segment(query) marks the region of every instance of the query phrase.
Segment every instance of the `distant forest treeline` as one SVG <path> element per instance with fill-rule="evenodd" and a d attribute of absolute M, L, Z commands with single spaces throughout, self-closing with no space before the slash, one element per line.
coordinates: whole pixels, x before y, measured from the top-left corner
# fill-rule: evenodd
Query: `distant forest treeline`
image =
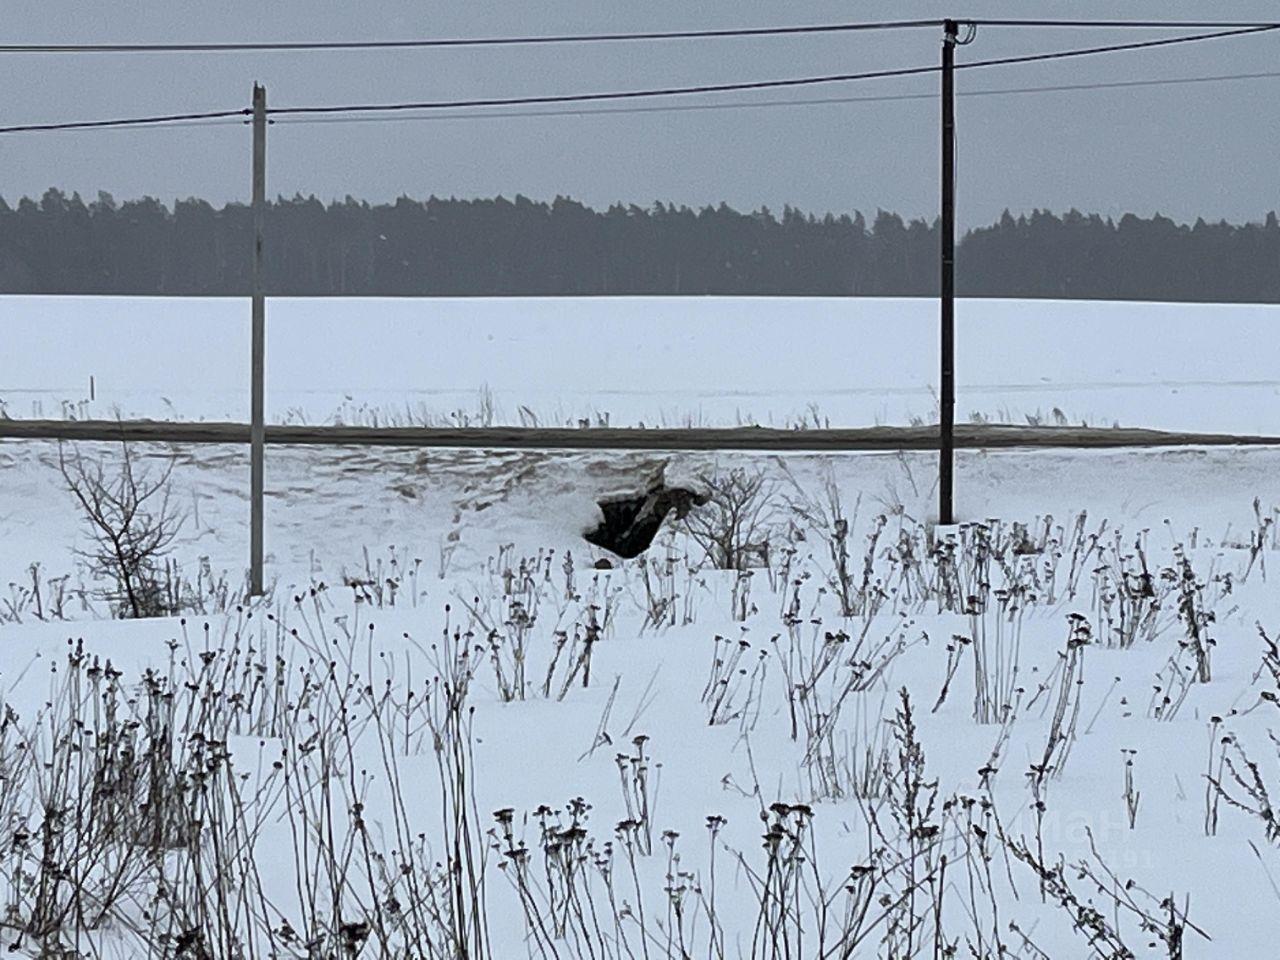
<path fill-rule="evenodd" d="M 647 208 L 617 205 L 600 212 L 563 197 L 546 204 L 517 196 L 514 200 L 407 199 L 380 205 L 348 199 L 326 205 L 313 197 L 275 200 L 268 208 L 266 231 L 267 291 L 274 295 L 858 295 L 905 296 L 937 293 L 937 224 L 881 211 L 869 222 L 860 214 L 816 217 L 785 207 L 780 217 L 765 209 L 744 215 L 723 205 L 698 210 L 659 203 Z M 1125 215 L 1117 220 L 1073 212 L 1011 217 L 964 235 L 958 254 L 958 292 L 970 296 L 1280 302 L 1280 227 L 1273 212 L 1260 224 L 1178 224 L 1166 218 Z M 154 198 L 118 203 L 105 193 L 92 202 L 51 189 L 38 201 L 24 199 L 12 207 L 0 199 L 0 293 L 240 295 L 249 292 L 251 213 L 243 203 L 217 208 L 196 198 L 167 206 Z"/>

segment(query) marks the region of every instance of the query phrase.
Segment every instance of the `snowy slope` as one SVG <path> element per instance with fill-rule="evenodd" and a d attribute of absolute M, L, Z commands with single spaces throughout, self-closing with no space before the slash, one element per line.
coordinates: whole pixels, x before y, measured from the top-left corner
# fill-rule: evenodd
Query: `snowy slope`
<path fill-rule="evenodd" d="M 579 534 L 596 521 L 596 496 L 642 477 L 666 459 L 672 472 L 724 471 L 743 464 L 773 470 L 779 462 L 810 482 L 829 461 L 849 498 L 864 501 L 863 517 L 899 506 L 921 520 L 936 515 L 936 458 L 929 453 L 861 454 L 839 457 L 722 455 L 425 451 L 385 448 L 271 448 L 266 459 L 266 546 L 269 574 L 285 578 L 307 574 L 315 557 L 334 569 L 359 562 L 363 548 L 374 552 L 393 546 L 424 559 L 435 573 L 447 547 L 450 564 L 475 565 L 504 544 L 581 549 Z M 1130 451 L 960 451 L 956 458 L 956 504 L 960 519 L 1063 517 L 1084 509 L 1130 527 L 1158 527 L 1167 520 L 1179 537 L 1197 530 L 1212 541 L 1239 539 L 1253 523 L 1252 500 L 1280 505 L 1280 450 L 1190 449 Z M 13 580 L 37 560 L 51 573 L 67 573 L 84 528 L 58 471 L 57 445 L 52 442 L 4 441 L 0 443 L 0 576 Z M 217 570 L 241 571 L 247 561 L 248 453 L 236 447 L 191 446 L 178 449 L 171 489 L 188 516 L 175 552 L 189 566 L 207 555 Z M 136 449 L 157 466 L 168 461 L 168 447 L 137 445 Z M 84 444 L 83 448 L 107 459 L 119 453 L 111 444 Z"/>

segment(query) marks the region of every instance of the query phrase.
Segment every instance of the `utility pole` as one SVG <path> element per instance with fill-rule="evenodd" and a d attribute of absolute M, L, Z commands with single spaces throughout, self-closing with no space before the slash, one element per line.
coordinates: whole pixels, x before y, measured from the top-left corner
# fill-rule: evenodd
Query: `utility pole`
<path fill-rule="evenodd" d="M 264 593 L 264 456 L 265 434 L 264 414 L 265 380 L 265 312 L 263 254 L 264 250 L 266 135 L 266 88 L 255 83 L 253 91 L 252 144 L 252 207 L 253 233 L 251 364 L 251 469 L 250 594 L 258 597 Z"/>
<path fill-rule="evenodd" d="M 939 511 L 938 520 L 939 525 L 953 525 L 955 368 L 954 296 L 955 292 L 955 166 L 954 57 L 958 31 L 956 20 L 944 20 L 941 80 L 941 240 L 940 311 L 941 315 L 940 378 Z"/>

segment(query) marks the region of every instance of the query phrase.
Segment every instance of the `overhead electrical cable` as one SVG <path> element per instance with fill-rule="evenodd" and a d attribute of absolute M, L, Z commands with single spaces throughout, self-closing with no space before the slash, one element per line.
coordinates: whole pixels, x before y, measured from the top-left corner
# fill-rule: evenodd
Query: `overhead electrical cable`
<path fill-rule="evenodd" d="M 268 108 L 271 117 L 311 117 L 453 110 L 585 103 L 690 96 L 772 89 L 780 89 L 934 74 L 942 70 L 939 65 L 922 66 L 782 79 L 664 87 L 636 90 L 522 96 L 285 107 Z M 1280 29 L 1279 23 L 1198 34 L 956 63 L 955 70 L 971 70 L 1159 48 L 1257 34 Z M 102 120 L 28 124 L 0 127 L 0 134 L 180 124 L 187 121 L 201 121 L 248 116 L 249 109 Z M 713 104 L 699 106 L 724 108 L 737 105 Z"/>
<path fill-rule="evenodd" d="M 340 40 L 93 43 L 0 43 L 0 54 L 114 54 L 367 51 L 497 46 L 527 46 L 591 43 L 642 42 L 834 34 L 939 27 L 945 22 L 941 18 L 867 22 L 854 22 L 692 30 L 486 37 L 419 38 L 345 41 Z M 1000 19 L 982 18 L 953 18 L 957 22 L 986 27 L 1102 29 L 1260 29 L 1280 26 L 1280 21 Z"/>
<path fill-rule="evenodd" d="M 847 96 L 702 103 L 639 105 L 628 107 L 507 111 L 481 111 L 461 113 L 436 112 L 419 115 L 372 115 L 281 118 L 276 123 L 286 125 L 513 119 L 549 117 L 594 117 L 598 116 L 721 111 L 832 105 L 888 103 L 906 101 L 937 101 L 937 92 L 860 96 Z M 1264 72 L 1036 86 L 956 91 L 957 98 L 974 98 L 1151 87 L 1251 80 L 1280 79 L 1280 71 Z"/>
<path fill-rule="evenodd" d="M 562 104 L 681 96 L 766 89 L 776 89 L 930 74 L 942 70 L 938 65 L 923 66 L 789 79 L 670 87 L 644 90 L 429 101 L 269 108 L 268 115 L 288 116 L 429 110 Z M 1162 47 L 1236 37 L 1280 29 L 1280 24 L 1149 40 L 957 63 L 955 69 L 973 69 L 1022 64 Z"/>
<path fill-rule="evenodd" d="M 0 127 L 0 134 L 17 133 L 63 131 L 145 126 L 178 125 L 188 121 L 203 121 L 224 118 L 249 116 L 252 111 L 247 108 L 233 110 L 213 111 L 198 113 L 172 114 L 132 118 L 28 124 Z"/>
<path fill-rule="evenodd" d="M 952 18 L 961 23 L 971 23 L 981 27 L 1069 28 L 1076 29 L 1123 29 L 1127 28 L 1150 29 L 1241 29 L 1268 27 L 1280 25 L 1280 21 L 1214 21 L 1142 20 L 1072 20 L 1050 19 L 997 19 L 980 17 L 976 18 Z"/>
<path fill-rule="evenodd" d="M 1280 30 L 1280 23 L 1205 33 L 1072 49 L 1033 54 L 1020 55 L 959 63 L 954 64 L 956 70 L 1023 64 L 1123 52 L 1127 52 L 1254 35 Z"/>
<path fill-rule="evenodd" d="M 392 40 L 133 43 L 0 44 L 0 54 L 222 53 L 263 52 L 347 51 L 500 46 L 516 46 L 721 39 L 831 34 L 938 27 L 943 23 L 940 19 L 798 25 L 786 26 L 670 31 L 488 37 L 434 38 Z"/>
<path fill-rule="evenodd" d="M 937 93 L 931 92 L 860 96 L 846 96 L 702 103 L 661 104 L 606 108 L 527 110 L 502 112 L 490 111 L 414 114 L 305 117 L 284 118 L 272 121 L 273 125 L 295 125 L 437 121 L 494 120 L 531 118 L 582 117 L 742 110 L 832 105 L 869 104 L 909 101 L 937 101 Z M 1134 80 L 968 90 L 956 91 L 957 98 L 975 98 L 1105 90 L 1255 80 L 1280 79 L 1280 71 L 1140 79 Z M 234 111 L 236 119 L 220 118 L 189 122 L 183 119 L 159 118 L 151 127 L 163 129 L 174 126 L 197 128 L 216 126 L 241 126 L 248 122 L 248 110 Z M 80 129 L 78 125 L 47 125 L 38 129 Z M 122 126 L 139 121 L 126 121 Z"/>

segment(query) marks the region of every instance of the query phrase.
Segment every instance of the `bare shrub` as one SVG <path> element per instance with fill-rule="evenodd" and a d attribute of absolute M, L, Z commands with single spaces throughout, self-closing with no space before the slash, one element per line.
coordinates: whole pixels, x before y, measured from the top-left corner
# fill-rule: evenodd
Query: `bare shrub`
<path fill-rule="evenodd" d="M 94 575 L 114 585 L 104 594 L 120 618 L 139 618 L 170 615 L 181 609 L 180 592 L 174 579 L 166 573 L 165 557 L 184 523 L 186 514 L 171 502 L 169 481 L 176 461 L 171 457 L 158 474 L 139 466 L 128 442 L 122 442 L 120 460 L 111 462 L 86 457 L 78 447 L 70 456 L 61 444 L 59 448 L 59 466 L 66 485 L 80 505 L 94 546 L 82 554 Z"/>
<path fill-rule="evenodd" d="M 745 570 L 752 566 L 768 566 L 769 544 L 774 525 L 776 481 L 760 470 L 752 471 L 739 467 L 721 475 L 699 477 L 709 495 L 709 502 L 692 510 L 684 519 L 685 527 L 691 537 L 704 551 L 706 557 L 715 568 L 727 570 Z"/>

